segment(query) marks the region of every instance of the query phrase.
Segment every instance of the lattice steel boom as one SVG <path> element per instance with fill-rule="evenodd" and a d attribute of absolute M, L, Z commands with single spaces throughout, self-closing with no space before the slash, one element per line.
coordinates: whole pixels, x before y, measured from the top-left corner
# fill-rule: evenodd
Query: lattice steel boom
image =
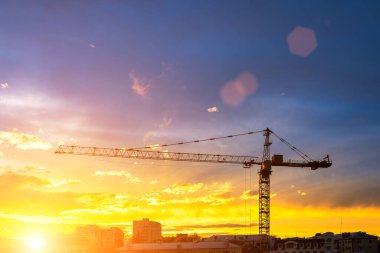
<path fill-rule="evenodd" d="M 203 154 L 172 152 L 159 151 L 143 150 L 135 149 L 113 148 L 88 147 L 78 146 L 70 146 L 60 145 L 54 154 L 66 154 L 85 155 L 94 156 L 115 157 L 126 158 L 145 159 L 162 160 L 179 161 L 202 162 L 227 163 L 232 164 L 241 164 L 249 166 L 253 164 L 260 164 L 259 158 L 252 156 L 221 155 L 215 154 Z"/>

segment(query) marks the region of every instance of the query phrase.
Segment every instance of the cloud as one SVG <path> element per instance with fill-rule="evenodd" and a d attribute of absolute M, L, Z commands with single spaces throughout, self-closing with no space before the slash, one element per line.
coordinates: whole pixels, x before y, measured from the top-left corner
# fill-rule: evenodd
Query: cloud
<path fill-rule="evenodd" d="M 42 187 L 50 185 L 50 181 L 47 179 L 29 175 L 25 175 L 19 174 L 9 171 L 6 172 L 0 175 L 0 192 L 5 190 L 18 189 L 26 189 L 24 188 L 32 189 L 40 187 Z"/>
<path fill-rule="evenodd" d="M 70 184 L 75 183 L 79 183 L 81 180 L 73 179 L 61 179 L 57 180 L 44 178 L 32 175 L 27 175 L 23 173 L 30 172 L 36 170 L 36 166 L 25 166 L 25 169 L 16 173 L 11 171 L 7 171 L 0 175 L 0 180 L 1 184 L 0 188 L 3 189 L 9 188 L 10 189 L 44 189 L 40 187 L 51 188 L 56 188 L 62 185 Z"/>
<path fill-rule="evenodd" d="M 379 177 L 378 175 L 373 175 L 369 176 L 361 176 L 350 181 L 342 180 L 342 182 L 337 182 L 339 181 L 324 183 L 319 185 L 307 186 L 307 192 L 298 189 L 296 195 L 288 195 L 284 201 L 288 201 L 302 205 L 321 206 L 325 206 L 337 208 L 357 206 L 355 207 L 375 206 L 379 207 L 380 203 L 379 192 L 380 192 Z M 329 193 L 323 195 L 322 199 L 320 193 L 321 192 Z M 307 196 L 307 198 L 299 198 L 299 196 Z"/>
<path fill-rule="evenodd" d="M 6 172 L 0 175 L 0 194 L 1 198 L 0 207 L 0 217 L 4 217 L 10 214 L 15 215 L 13 219 L 25 220 L 17 218 L 18 216 L 32 219 L 37 216 L 42 217 L 46 216 L 55 217 L 60 220 L 63 214 L 67 220 L 67 214 L 72 213 L 79 213 L 85 210 L 89 210 L 100 213 L 125 213 L 126 210 L 132 210 L 131 206 L 127 206 L 126 203 L 128 196 L 120 195 L 114 193 L 104 192 L 91 192 L 79 193 L 63 191 L 54 191 L 55 187 L 65 184 L 80 182 L 77 180 L 54 180 L 40 177 L 21 174 L 10 172 Z M 70 216 L 73 220 L 78 217 Z M 136 205 L 133 209 L 136 210 Z"/>
<path fill-rule="evenodd" d="M 30 165 L 25 165 L 24 167 L 12 169 L 12 171 L 21 174 L 34 174 L 32 175 L 39 174 L 47 174 L 51 172 L 52 171 L 47 170 L 46 167 L 42 166 Z"/>
<path fill-rule="evenodd" d="M 8 83 L 0 83 L 0 88 L 5 89 L 9 87 Z"/>
<path fill-rule="evenodd" d="M 138 183 L 143 181 L 138 177 L 132 176 L 131 173 L 123 171 L 96 171 L 94 174 L 94 176 L 110 176 L 119 177 L 123 177 L 127 178 L 129 182 Z"/>
<path fill-rule="evenodd" d="M 301 196 L 305 196 L 308 194 L 306 192 L 299 190 L 297 190 L 297 194 Z"/>
<path fill-rule="evenodd" d="M 231 196 L 231 184 L 228 182 L 224 183 L 215 183 L 208 185 L 201 183 L 189 184 L 191 183 L 175 184 L 168 188 L 163 189 L 161 192 L 149 193 L 142 199 L 150 205 L 155 206 L 175 204 L 197 204 L 201 203 L 208 204 L 212 206 L 216 206 L 224 204 L 234 200 L 235 198 Z"/>
<path fill-rule="evenodd" d="M 160 136 L 163 135 L 163 130 L 167 128 L 172 124 L 173 118 L 171 117 L 171 113 L 166 113 L 161 120 L 154 130 L 151 130 L 145 133 L 143 137 L 143 142 L 145 143 L 154 142 L 158 141 L 155 139 L 159 139 Z M 159 144 L 148 144 L 150 145 L 146 145 L 153 149 L 155 149 L 159 147 Z"/>
<path fill-rule="evenodd" d="M 166 128 L 170 126 L 172 122 L 172 118 L 168 116 L 164 116 L 161 123 L 159 124 L 159 128 Z"/>
<path fill-rule="evenodd" d="M 131 87 L 133 91 L 137 94 L 141 96 L 145 96 L 146 95 L 149 88 L 149 85 L 144 83 L 144 81 L 140 78 L 136 76 L 132 71 L 129 75 L 129 77 L 132 81 L 133 82 Z"/>
<path fill-rule="evenodd" d="M 163 192 L 171 194 L 178 195 L 192 193 L 199 191 L 205 185 L 202 183 L 197 183 L 193 184 L 187 183 L 183 183 L 185 184 L 174 184 L 172 187 L 164 189 Z"/>
<path fill-rule="evenodd" d="M 160 135 L 160 132 L 158 131 L 149 131 L 145 133 L 143 137 L 143 142 L 146 143 L 151 139 L 152 139 Z M 151 144 L 150 144 L 147 146 L 152 145 L 152 144 Z M 153 144 L 153 145 L 157 145 L 155 144 Z"/>
<path fill-rule="evenodd" d="M 23 171 L 26 172 L 42 171 L 46 171 L 46 167 L 42 166 L 30 165 L 26 165 L 25 167 L 24 165 Z"/>
<path fill-rule="evenodd" d="M 223 194 L 230 193 L 231 191 L 232 186 L 230 182 L 226 182 L 224 183 L 214 183 L 209 186 L 206 187 L 206 189 L 211 189 L 214 195 L 218 195 Z"/>
<path fill-rule="evenodd" d="M 48 142 L 44 141 L 41 139 L 33 135 L 27 134 L 21 132 L 17 132 L 17 130 L 15 130 L 11 132 L 0 131 L 0 144 L 7 144 L 12 145 L 19 149 L 26 150 L 35 149 L 48 150 L 52 148 L 52 145 Z"/>
<path fill-rule="evenodd" d="M 50 179 L 49 182 L 50 180 L 50 185 L 45 186 L 48 188 L 56 188 L 62 186 L 60 185 L 64 185 L 76 183 L 80 183 L 82 181 L 80 180 L 74 179 L 64 180 L 66 179 L 58 180 Z"/>
<path fill-rule="evenodd" d="M 44 224 L 50 224 L 55 223 L 53 224 L 61 223 L 65 223 L 69 221 L 70 220 L 74 220 L 77 218 L 70 216 L 55 216 L 41 215 L 37 215 L 29 216 L 31 215 L 13 214 L 8 214 L 0 213 L 0 218 L 12 219 L 20 221 L 27 223 L 31 223 L 34 224 L 39 223 L 39 225 Z"/>
<path fill-rule="evenodd" d="M 39 109 L 43 108 L 44 109 L 48 108 L 57 107 L 58 104 L 59 106 L 60 101 L 52 99 L 52 98 L 42 94 L 34 93 L 36 94 L 24 93 L 26 94 L 12 95 L 4 95 L 0 97 L 0 104 L 2 104 L 7 107 L 12 107 L 12 109 L 16 108 L 27 109 Z M 25 111 L 22 112 L 25 113 Z"/>
<path fill-rule="evenodd" d="M 89 44 L 89 47 L 94 48 L 96 48 L 95 44 L 91 44 L 93 43 Z"/>
<path fill-rule="evenodd" d="M 211 113 L 219 112 L 219 109 L 216 107 L 210 107 L 212 108 L 208 108 L 207 111 Z"/>
<path fill-rule="evenodd" d="M 239 197 L 242 199 L 258 199 L 259 191 L 257 190 L 248 190 L 244 191 L 242 195 Z"/>

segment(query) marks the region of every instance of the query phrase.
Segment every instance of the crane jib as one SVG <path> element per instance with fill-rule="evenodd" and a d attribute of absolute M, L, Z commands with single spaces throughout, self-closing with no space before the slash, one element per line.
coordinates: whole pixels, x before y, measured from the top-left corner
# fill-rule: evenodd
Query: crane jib
<path fill-rule="evenodd" d="M 259 158 L 252 156 L 225 155 L 213 154 L 192 153 L 170 152 L 161 151 L 141 150 L 131 149 L 115 148 L 117 149 L 111 148 L 85 147 L 79 146 L 65 146 L 61 145 L 55 152 L 57 154 L 67 154 L 84 155 L 95 156 L 116 157 L 138 159 L 168 160 L 175 161 L 207 162 L 221 163 L 242 164 L 260 164 Z"/>

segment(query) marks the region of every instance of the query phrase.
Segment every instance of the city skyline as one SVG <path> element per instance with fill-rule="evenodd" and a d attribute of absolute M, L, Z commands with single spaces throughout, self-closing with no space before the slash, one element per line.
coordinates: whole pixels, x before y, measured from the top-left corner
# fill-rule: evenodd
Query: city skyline
<path fill-rule="evenodd" d="M 333 161 L 332 167 L 319 169 L 278 167 L 273 169 L 271 180 L 271 234 L 281 237 L 294 235 L 311 236 L 318 232 L 364 231 L 380 236 L 380 175 L 377 162 L 380 148 L 379 85 L 379 3 L 375 1 L 360 2 L 352 1 L 321 2 L 287 1 L 50 1 L 6 1 L 0 2 L 0 30 L 3 34 L 0 47 L 0 238 L 24 238 L 71 231 L 80 225 L 118 226 L 129 232 L 133 221 L 147 218 L 161 222 L 163 234 L 190 233 L 211 234 L 258 234 L 258 166 L 244 168 L 240 165 L 109 158 L 53 154 L 59 144 L 119 148 L 135 148 L 149 145 L 162 151 L 257 156 L 262 157 L 264 140 L 262 133 L 212 141 L 156 148 L 157 144 L 177 143 L 263 130 L 267 127 L 315 159 L 323 159 L 328 153 Z M 300 159 L 289 148 L 272 136 L 271 154 L 283 154 L 285 159 Z"/>

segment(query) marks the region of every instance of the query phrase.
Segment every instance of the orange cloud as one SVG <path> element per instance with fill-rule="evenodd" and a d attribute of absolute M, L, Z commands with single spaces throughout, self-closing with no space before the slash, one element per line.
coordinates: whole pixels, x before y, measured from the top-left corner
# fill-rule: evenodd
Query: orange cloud
<path fill-rule="evenodd" d="M 131 182 L 138 183 L 143 181 L 138 177 L 132 176 L 131 173 L 123 171 L 96 171 L 94 175 L 95 176 L 108 176 L 123 177 L 127 178 L 129 182 Z"/>
<path fill-rule="evenodd" d="M 174 184 L 172 187 L 164 189 L 163 192 L 176 195 L 185 194 L 196 192 L 200 190 L 204 185 L 203 183 L 197 183 L 193 184 L 187 183 L 183 183 L 185 184 Z"/>
<path fill-rule="evenodd" d="M 208 185 L 201 183 L 189 184 L 191 183 L 175 184 L 170 187 L 163 189 L 160 194 L 159 192 L 149 193 L 142 199 L 146 201 L 149 205 L 156 206 L 163 205 L 192 204 L 209 204 L 215 206 L 225 204 L 234 200 L 235 199 L 232 195 L 231 190 L 231 184 L 227 182 L 228 183 L 215 183 Z"/>
<path fill-rule="evenodd" d="M 53 147 L 52 146 L 49 142 L 44 141 L 41 139 L 33 135 L 23 133 L 16 130 L 12 131 L 13 132 L 0 131 L 0 144 L 12 145 L 19 149 L 27 150 L 34 149 L 49 150 Z"/>
<path fill-rule="evenodd" d="M 299 190 L 297 190 L 297 194 L 301 196 L 305 196 L 308 194 L 306 192 Z"/>
<path fill-rule="evenodd" d="M 142 79 L 138 77 L 133 73 L 131 72 L 129 75 L 129 77 L 132 81 L 132 85 L 131 87 L 133 91 L 137 94 L 141 96 L 145 96 L 146 95 L 149 88 L 149 85 L 145 84 L 144 83 Z"/>
<path fill-rule="evenodd" d="M 50 180 L 50 185 L 46 186 L 48 188 L 56 188 L 62 185 L 64 185 L 76 183 L 80 183 L 81 181 L 76 179 L 64 180 L 65 179 L 59 180 L 50 179 L 49 182 Z"/>
<path fill-rule="evenodd" d="M 17 174 L 9 171 L 0 175 L 0 191 L 4 191 L 12 189 L 17 189 L 34 188 L 44 186 L 46 186 L 50 184 L 49 180 L 34 176 L 25 175 Z"/>
<path fill-rule="evenodd" d="M 242 199 L 254 199 L 258 200 L 259 198 L 259 194 L 258 190 L 248 190 L 244 191 L 242 195 L 239 197 Z"/>

